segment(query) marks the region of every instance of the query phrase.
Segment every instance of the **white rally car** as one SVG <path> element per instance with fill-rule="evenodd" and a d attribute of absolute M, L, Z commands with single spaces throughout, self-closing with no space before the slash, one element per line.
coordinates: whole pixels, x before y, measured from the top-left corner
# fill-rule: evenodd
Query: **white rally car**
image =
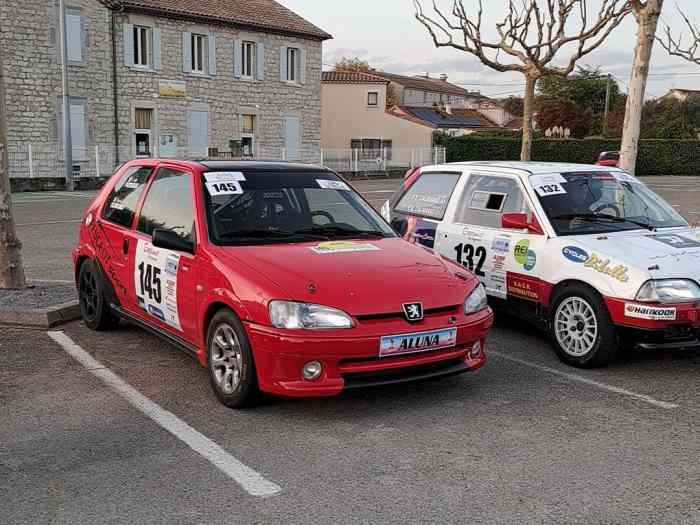
<path fill-rule="evenodd" d="M 509 312 L 535 322 L 549 331 L 557 354 L 566 363 L 581 367 L 601 366 L 613 360 L 622 341 L 641 348 L 682 348 L 700 346 L 700 230 L 692 228 L 669 204 L 634 177 L 617 168 L 568 164 L 504 162 L 475 162 L 438 165 L 409 171 L 400 190 L 384 206 L 381 213 L 404 238 L 433 249 L 478 274 L 495 306 L 504 306 Z"/>

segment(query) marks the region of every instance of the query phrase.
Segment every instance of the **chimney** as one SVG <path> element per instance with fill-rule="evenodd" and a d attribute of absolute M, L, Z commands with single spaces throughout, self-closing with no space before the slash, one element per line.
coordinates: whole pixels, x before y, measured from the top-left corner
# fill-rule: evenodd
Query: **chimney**
<path fill-rule="evenodd" d="M 440 80 L 444 82 L 446 82 L 448 79 L 448 75 L 443 73 L 443 74 L 440 75 Z"/>

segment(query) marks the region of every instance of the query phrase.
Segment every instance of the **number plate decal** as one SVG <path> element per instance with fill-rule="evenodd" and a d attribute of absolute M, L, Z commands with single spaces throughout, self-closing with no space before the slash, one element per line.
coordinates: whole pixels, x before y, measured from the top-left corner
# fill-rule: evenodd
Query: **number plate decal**
<path fill-rule="evenodd" d="M 134 284 L 138 305 L 148 313 L 180 331 L 181 329 L 177 300 L 177 283 L 180 255 L 172 251 L 154 247 L 150 242 L 139 239 L 135 257 Z"/>
<path fill-rule="evenodd" d="M 381 337 L 379 356 L 384 357 L 430 351 L 446 348 L 454 347 L 456 345 L 457 331 L 456 327 L 449 329 Z"/>

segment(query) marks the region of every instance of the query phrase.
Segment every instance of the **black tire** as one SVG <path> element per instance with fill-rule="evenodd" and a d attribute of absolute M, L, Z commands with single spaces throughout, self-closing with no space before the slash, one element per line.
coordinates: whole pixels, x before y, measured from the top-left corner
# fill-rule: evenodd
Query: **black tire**
<path fill-rule="evenodd" d="M 240 409 L 255 406 L 261 398 L 258 386 L 256 369 L 248 337 L 242 324 L 236 315 L 227 308 L 216 313 L 208 326 L 206 342 L 207 362 L 211 386 L 220 402 L 230 408 Z M 223 337 L 226 345 L 219 343 L 219 336 Z"/>
<path fill-rule="evenodd" d="M 572 284 L 561 290 L 553 299 L 549 317 L 550 337 L 557 355 L 564 363 L 581 368 L 592 368 L 605 366 L 615 360 L 620 346 L 618 335 L 603 299 L 597 292 L 586 286 L 578 284 Z M 595 332 L 592 332 L 591 315 L 595 320 Z"/>
<path fill-rule="evenodd" d="M 119 323 L 119 319 L 111 312 L 106 300 L 104 292 L 104 283 L 95 263 L 91 260 L 87 260 L 81 266 L 78 277 L 78 287 L 79 303 L 82 317 L 86 326 L 92 330 L 97 331 L 106 331 L 114 329 Z"/>

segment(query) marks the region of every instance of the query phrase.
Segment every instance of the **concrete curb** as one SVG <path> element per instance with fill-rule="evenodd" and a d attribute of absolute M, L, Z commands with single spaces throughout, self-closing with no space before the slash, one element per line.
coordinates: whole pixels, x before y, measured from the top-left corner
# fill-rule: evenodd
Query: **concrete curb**
<path fill-rule="evenodd" d="M 51 328 L 80 318 L 81 316 L 79 304 L 77 300 L 70 301 L 46 308 L 34 309 L 0 309 L 0 324 L 8 325 L 47 328 Z"/>

